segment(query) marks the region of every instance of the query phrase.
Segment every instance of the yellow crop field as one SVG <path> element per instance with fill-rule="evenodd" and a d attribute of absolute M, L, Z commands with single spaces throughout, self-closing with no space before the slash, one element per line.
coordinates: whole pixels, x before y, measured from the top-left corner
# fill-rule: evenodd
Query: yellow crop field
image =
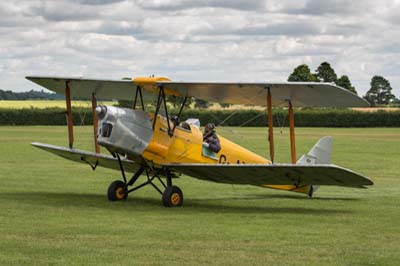
<path fill-rule="evenodd" d="M 65 108 L 66 104 L 64 100 L 27 100 L 19 101 L 1 100 L 0 103 L 0 108 L 10 108 L 14 109 L 33 108 L 41 108 L 39 109 L 50 108 L 54 107 Z M 75 107 L 85 107 L 90 108 L 91 106 L 91 102 L 89 101 L 71 101 L 72 106 Z M 103 101 L 105 102 L 98 101 L 98 104 L 111 105 L 117 104 L 117 102 L 107 101 Z"/>

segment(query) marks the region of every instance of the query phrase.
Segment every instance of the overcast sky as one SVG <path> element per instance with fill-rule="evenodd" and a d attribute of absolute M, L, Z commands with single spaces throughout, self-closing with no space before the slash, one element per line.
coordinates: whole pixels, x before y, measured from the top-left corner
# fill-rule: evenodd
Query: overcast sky
<path fill-rule="evenodd" d="M 39 90 L 40 87 L 24 79 L 28 75 L 75 76 L 98 78 L 116 78 L 155 75 L 166 76 L 177 81 L 284 81 L 298 64 L 308 64 L 313 72 L 322 61 L 329 61 L 339 76 L 347 74 L 360 95 L 365 95 L 373 75 L 381 75 L 390 81 L 396 96 L 400 98 L 400 0 L 353 0 L 271 0 L 260 1 L 254 0 L 241 1 L 237 0 L 146 0 L 128 1 L 108 0 L 34 1 L 9 1 L 0 1 L 0 88 L 16 91 Z"/>

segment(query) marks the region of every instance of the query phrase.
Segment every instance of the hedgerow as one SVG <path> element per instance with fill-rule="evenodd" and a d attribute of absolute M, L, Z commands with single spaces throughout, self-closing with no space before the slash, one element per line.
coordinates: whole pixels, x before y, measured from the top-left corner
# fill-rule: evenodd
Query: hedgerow
<path fill-rule="evenodd" d="M 296 126 L 305 127 L 400 127 L 400 111 L 387 111 L 365 112 L 348 109 L 310 109 L 295 110 L 295 122 Z M 267 120 L 265 111 L 257 110 L 214 110 L 188 109 L 183 112 L 181 120 L 185 120 L 188 118 L 197 118 L 201 121 L 202 125 L 211 122 L 221 126 L 267 126 Z M 31 108 L 29 109 L 0 109 L 0 125 L 66 125 L 66 113 L 65 109 L 59 108 L 53 108 L 41 109 Z M 92 124 L 92 113 L 90 108 L 73 108 L 73 121 L 74 125 L 88 125 Z M 287 110 L 281 109 L 275 109 L 273 119 L 274 126 L 288 126 L 288 121 Z M 178 110 L 171 110 L 170 114 L 177 114 Z"/>

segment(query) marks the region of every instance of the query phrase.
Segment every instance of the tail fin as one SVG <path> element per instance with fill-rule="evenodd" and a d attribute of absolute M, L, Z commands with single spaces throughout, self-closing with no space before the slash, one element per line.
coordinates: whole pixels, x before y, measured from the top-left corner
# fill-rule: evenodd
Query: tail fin
<path fill-rule="evenodd" d="M 332 137 L 328 136 L 324 136 L 326 137 L 321 138 L 306 155 L 302 155 L 300 159 L 295 163 L 301 165 L 326 164 L 330 164 L 331 159 L 332 143 Z M 309 188 L 308 193 L 308 197 L 312 197 L 313 193 L 320 187 L 312 184 Z"/>
<path fill-rule="evenodd" d="M 296 164 L 303 165 L 324 164 L 330 164 L 331 157 L 332 143 L 332 137 L 328 136 L 324 136 L 326 137 L 321 138 L 306 155 L 302 155 L 300 159 L 296 162 Z"/>

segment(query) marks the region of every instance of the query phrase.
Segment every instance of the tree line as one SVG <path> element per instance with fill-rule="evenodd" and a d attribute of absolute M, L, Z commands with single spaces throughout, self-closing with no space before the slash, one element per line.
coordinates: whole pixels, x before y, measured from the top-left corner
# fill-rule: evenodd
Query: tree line
<path fill-rule="evenodd" d="M 338 77 L 335 71 L 328 62 L 322 62 L 317 68 L 315 73 L 312 73 L 308 65 L 304 64 L 297 66 L 289 76 L 288 79 L 289 82 L 324 82 L 333 83 L 343 88 L 348 90 L 353 93 L 358 94 L 356 88 L 352 85 L 350 80 L 347 75 L 343 75 L 338 78 Z M 361 96 L 365 99 L 373 106 L 392 103 L 400 103 L 400 100 L 395 97 L 392 93 L 392 88 L 389 81 L 383 77 L 378 75 L 372 77 L 370 84 L 370 88 L 364 96 Z"/>
<path fill-rule="evenodd" d="M 0 100 L 58 100 L 65 99 L 64 95 L 62 95 L 54 93 L 48 93 L 43 91 L 43 90 L 39 91 L 29 90 L 31 91 L 23 92 L 15 92 L 8 90 L 1 90 L 0 88 Z"/>

